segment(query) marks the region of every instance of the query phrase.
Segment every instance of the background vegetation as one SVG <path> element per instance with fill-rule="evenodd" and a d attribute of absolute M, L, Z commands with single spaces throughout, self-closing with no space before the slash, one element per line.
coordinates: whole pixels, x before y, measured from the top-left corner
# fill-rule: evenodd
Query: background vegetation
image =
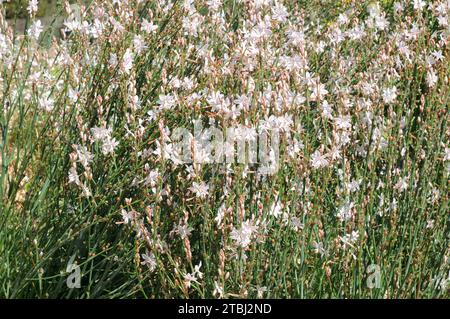
<path fill-rule="evenodd" d="M 75 30 L 64 43 L 54 40 L 50 48 L 39 47 L 48 30 L 34 41 L 30 35 L 14 38 L 12 29 L 3 28 L 0 128 L 0 296 L 7 298 L 198 298 L 210 297 L 333 298 L 448 298 L 449 253 L 448 161 L 444 160 L 448 146 L 448 123 L 450 55 L 447 45 L 438 45 L 438 32 L 444 34 L 431 11 L 417 13 L 407 0 L 403 14 L 395 14 L 393 1 L 379 2 L 390 23 L 389 32 L 370 31 L 359 43 L 348 40 L 316 52 L 319 41 L 329 41 L 340 14 L 347 13 L 353 22 L 368 19 L 368 4 L 364 1 L 283 1 L 293 18 L 291 26 L 305 30 L 309 70 L 327 86 L 335 115 L 347 114 L 352 124 L 351 144 L 333 164 L 316 170 L 310 166 L 313 153 L 337 137 L 336 124 L 321 115 L 322 103 L 311 98 L 311 91 L 294 76 L 272 66 L 270 57 L 301 52 L 284 46 L 287 26 L 275 26 L 267 47 L 280 49 L 265 57 L 259 56 L 253 70 L 245 70 L 248 63 L 239 60 L 231 74 L 223 71 L 241 38 L 250 10 L 243 1 L 223 0 L 223 14 L 227 29 L 225 33 L 210 20 L 210 12 L 203 1 L 194 2 L 206 25 L 198 37 L 184 34 L 182 21 L 187 15 L 180 0 L 165 8 L 170 1 L 129 1 L 129 6 L 96 0 L 85 7 L 85 19 L 93 26 L 95 9 L 101 7 L 127 29 L 121 33 L 108 23 L 99 38 Z M 259 98 L 273 85 L 269 95 L 286 87 L 306 94 L 302 106 L 288 111 L 295 121 L 291 132 L 304 146 L 294 159 L 284 156 L 277 175 L 261 180 L 245 177 L 245 166 L 233 164 L 230 175 L 211 165 L 200 170 L 190 178 L 186 168 L 152 156 L 147 160 L 140 155 L 163 138 L 164 128 L 190 127 L 193 117 L 213 117 L 223 124 L 227 122 L 212 111 L 204 100 L 194 105 L 180 92 L 176 110 L 159 111 L 161 95 L 175 91 L 169 84 L 172 79 L 189 77 L 197 81 L 195 92 L 217 90 L 230 97 L 248 93 L 249 74 L 254 82 L 253 107 L 235 121 L 255 123 L 263 117 Z M 396 70 L 397 52 L 394 33 L 411 29 L 411 18 L 423 31 L 408 44 L 413 56 L 410 62 L 399 56 L 404 66 Z M 121 73 L 120 66 L 111 66 L 111 54 L 117 54 L 119 61 L 134 44 L 134 33 L 143 35 L 147 47 L 143 53 L 134 55 L 131 73 Z M 120 144 L 112 154 L 103 154 L 99 142 L 90 142 L 91 127 L 109 126 Z M 248 247 L 237 247 L 230 234 L 247 220 L 257 223 L 259 228 Z M 434 68 L 439 79 L 434 87 L 427 85 L 426 57 L 439 48 L 444 57 Z M 67 288 L 67 265 L 71 259 L 81 268 L 81 289 Z M 374 264 L 381 266 L 380 287 L 367 288 L 368 266 Z M 24 16 L 25 1 L 3 4 L 5 17 Z M 75 145 L 86 145 L 94 156 L 88 169 L 80 164 Z M 68 181 L 69 170 L 75 166 L 91 194 L 85 197 L 81 188 Z M 209 183 L 208 199 L 197 198 L 191 189 L 194 181 Z M 355 102 L 364 97 L 373 102 L 369 109 L 344 107 L 346 96 Z M 364 96 L 360 84 L 369 79 L 381 86 L 377 94 Z M 398 98 L 393 104 L 383 103 L 382 89 L 397 86 Z M 185 276 L 201 263 L 202 278 L 187 288 Z M 348 199 L 352 204 L 352 219 L 343 222 L 336 216 Z M 152 186 L 134 185 L 156 169 L 160 175 Z M 143 34 L 140 21 L 145 18 L 159 26 L 155 33 Z M 347 249 L 341 238 L 357 230 L 359 238 Z M 372 143 L 376 125 L 383 129 L 378 137 L 387 147 L 377 148 Z M 173 230 L 184 221 L 192 233 L 185 238 Z M 222 204 L 228 209 L 221 228 L 215 220 Z M 123 211 L 139 214 L 137 221 L 123 224 Z M 143 263 L 150 252 L 154 253 L 156 270 Z M 53 99 L 51 112 L 43 112 L 43 99 Z M 38 18 L 48 10 L 47 1 L 41 1 Z M 283 213 L 279 219 L 272 216 L 278 202 Z M 139 97 L 140 107 L 133 109 L 132 93 Z M 366 110 L 370 112 L 375 126 L 367 126 Z M 69 18 L 62 5 L 57 7 L 57 14 Z M 271 106 L 265 115 L 282 115 Z M 357 181 L 356 191 L 349 191 L 349 183 Z M 314 32 L 318 20 L 324 32 Z M 282 152 L 291 145 L 284 139 Z M 128 20 L 126 12 L 133 12 L 133 19 Z M 211 73 L 204 72 L 206 60 Z M 148 120 L 153 111 L 157 119 Z"/>

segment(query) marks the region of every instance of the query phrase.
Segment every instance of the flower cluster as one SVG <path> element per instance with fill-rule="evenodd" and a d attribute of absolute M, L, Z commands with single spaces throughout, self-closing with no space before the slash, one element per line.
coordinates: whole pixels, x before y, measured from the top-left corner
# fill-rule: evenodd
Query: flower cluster
<path fill-rule="evenodd" d="M 63 177 L 47 177 L 57 195 L 47 203 L 56 210 L 69 207 L 86 217 L 92 225 L 111 220 L 115 228 L 108 241 L 124 240 L 114 248 L 136 256 L 130 262 L 136 275 L 136 290 L 149 292 L 150 296 L 295 296 L 309 290 L 312 296 L 321 296 L 326 289 L 341 296 L 353 296 L 353 277 L 369 264 L 382 263 L 392 275 L 383 293 L 390 297 L 390 287 L 408 287 L 410 294 L 421 294 L 411 282 L 422 283 L 443 271 L 427 272 L 424 268 L 444 263 L 443 251 L 450 154 L 448 119 L 450 16 L 450 1 L 398 0 L 388 6 L 387 1 L 339 1 L 339 6 L 314 1 L 264 0 L 157 0 L 92 1 L 90 6 L 63 5 L 62 36 L 44 47 L 41 34 L 49 27 L 36 18 L 38 1 L 30 0 L 27 8 L 31 22 L 27 32 L 18 39 L 0 14 L 0 61 L 14 83 L 0 82 L 10 117 L 25 116 L 22 122 L 34 126 L 26 134 L 52 143 L 38 145 L 32 159 L 55 165 L 54 174 L 63 173 Z M 250 148 L 263 132 L 268 133 L 255 150 L 277 164 L 270 174 L 261 174 L 262 164 L 247 155 L 235 159 L 235 147 Z M 212 127 L 233 136 L 220 150 L 212 145 L 213 129 L 198 132 L 195 126 Z M 181 127 L 193 134 L 183 134 L 184 150 L 179 148 Z M 340 281 L 324 288 L 317 288 L 317 282 Z M 403 264 L 409 255 L 408 270 L 396 272 Z M 28 175 L 43 175 L 39 165 Z M 191 155 L 191 161 L 182 160 L 186 151 Z M 43 191 L 28 200 L 40 200 Z M 110 250 L 109 244 L 102 245 L 102 253 Z M 400 260 L 386 253 L 395 250 Z M 431 230 L 439 234 L 435 243 Z"/>

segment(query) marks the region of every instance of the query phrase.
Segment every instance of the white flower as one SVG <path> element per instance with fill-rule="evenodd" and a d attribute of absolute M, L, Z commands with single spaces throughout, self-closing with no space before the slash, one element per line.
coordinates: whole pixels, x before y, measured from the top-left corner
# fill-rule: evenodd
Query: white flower
<path fill-rule="evenodd" d="M 145 19 L 143 19 L 141 27 L 142 28 L 140 29 L 149 34 L 155 32 L 158 28 L 158 26 L 149 21 Z"/>
<path fill-rule="evenodd" d="M 350 116 L 341 116 L 334 119 L 335 124 L 338 129 L 349 129 L 353 126 L 351 124 L 351 120 Z"/>
<path fill-rule="evenodd" d="M 132 211 L 128 212 L 124 209 L 122 209 L 121 212 L 122 217 L 123 221 L 123 223 L 127 224 L 135 219 L 136 215 L 135 211 Z"/>
<path fill-rule="evenodd" d="M 215 220 L 217 224 L 217 226 L 220 226 L 225 215 L 226 209 L 225 203 L 223 203 L 218 210 L 217 214 L 215 218 Z"/>
<path fill-rule="evenodd" d="M 443 160 L 446 161 L 450 161 L 450 149 L 449 147 L 445 147 L 444 156 Z"/>
<path fill-rule="evenodd" d="M 112 130 L 111 128 L 98 127 L 94 127 L 90 130 L 93 137 L 94 141 L 101 141 L 105 139 L 110 137 Z"/>
<path fill-rule="evenodd" d="M 333 119 L 332 110 L 332 108 L 330 104 L 325 100 L 321 103 L 320 102 L 320 106 L 322 109 L 322 116 L 327 119 Z"/>
<path fill-rule="evenodd" d="M 183 18 L 182 23 L 183 30 L 185 35 L 197 36 L 198 34 L 198 30 L 201 24 L 203 19 L 201 18 L 203 17 L 196 13 L 194 14 Z"/>
<path fill-rule="evenodd" d="M 68 94 L 69 100 L 73 103 L 77 102 L 78 99 L 80 94 L 76 89 L 69 88 Z"/>
<path fill-rule="evenodd" d="M 147 176 L 144 181 L 144 185 L 147 186 L 155 187 L 158 180 L 160 176 L 159 172 L 157 169 L 155 170 L 150 171 L 148 175 Z"/>
<path fill-rule="evenodd" d="M 136 54 L 141 54 L 142 52 L 143 51 L 148 48 L 146 44 L 145 43 L 144 39 L 140 35 L 136 35 L 133 40 L 133 44 Z"/>
<path fill-rule="evenodd" d="M 295 138 L 293 138 L 293 139 L 289 145 L 287 150 L 290 157 L 295 157 L 295 155 L 299 154 L 304 148 L 304 144 L 300 141 Z"/>
<path fill-rule="evenodd" d="M 354 180 L 346 184 L 346 189 L 351 193 L 359 190 L 360 189 L 360 185 L 362 181 L 361 179 L 359 180 Z"/>
<path fill-rule="evenodd" d="M 393 6 L 394 10 L 394 12 L 398 14 L 399 13 L 401 13 L 404 9 L 403 4 L 400 2 L 395 2 Z"/>
<path fill-rule="evenodd" d="M 37 21 L 34 21 L 30 28 L 28 30 L 28 35 L 33 38 L 37 40 L 39 39 L 39 37 L 43 30 L 42 24 L 40 20 L 35 20 Z"/>
<path fill-rule="evenodd" d="M 192 143 L 193 153 L 193 162 L 196 163 L 209 163 L 212 161 L 210 157 L 210 152 L 207 147 L 208 147 L 205 142 L 199 141 L 195 139 L 194 138 Z"/>
<path fill-rule="evenodd" d="M 147 265 L 150 269 L 150 271 L 154 271 L 156 268 L 157 264 L 155 255 L 152 253 L 147 251 L 146 253 L 141 255 L 141 256 L 143 260 L 141 263 L 141 265 Z"/>
<path fill-rule="evenodd" d="M 269 19 L 264 21 L 261 21 L 251 29 L 249 36 L 251 40 L 257 43 L 270 36 L 272 32 L 271 31 L 270 27 L 271 27 Z"/>
<path fill-rule="evenodd" d="M 109 58 L 108 63 L 111 68 L 115 68 L 118 64 L 118 59 L 116 54 L 114 53 L 110 53 L 110 57 Z"/>
<path fill-rule="evenodd" d="M 385 103 L 388 104 L 394 103 L 397 97 L 397 88 L 395 87 L 391 87 L 393 88 L 388 88 L 384 89 L 382 96 Z"/>
<path fill-rule="evenodd" d="M 246 221 L 241 224 L 241 228 L 237 229 L 233 227 L 233 229 L 230 235 L 231 239 L 235 241 L 237 245 L 243 248 L 246 248 L 251 242 L 251 238 L 252 240 L 253 233 L 257 231 L 258 227 L 252 224 L 253 223 L 249 220 Z"/>
<path fill-rule="evenodd" d="M 76 152 L 78 159 L 79 162 L 86 168 L 88 167 L 90 162 L 92 162 L 92 161 L 94 157 L 87 149 L 85 146 L 77 145 L 75 145 L 73 146 Z"/>
<path fill-rule="evenodd" d="M 282 22 L 286 21 L 287 18 L 289 14 L 286 8 L 283 4 L 277 2 L 272 8 L 271 10 L 272 12 L 272 18 L 277 21 Z"/>
<path fill-rule="evenodd" d="M 289 222 L 291 227 L 294 231 L 299 231 L 303 229 L 304 228 L 304 224 L 302 223 L 300 218 L 293 216 L 295 217 L 291 217 Z"/>
<path fill-rule="evenodd" d="M 67 32 L 68 31 L 70 32 L 78 30 L 81 28 L 81 23 L 79 21 L 75 20 L 65 20 L 64 23 L 65 29 L 63 29 Z"/>
<path fill-rule="evenodd" d="M 352 232 L 347 234 L 342 237 L 340 235 L 340 239 L 343 245 L 344 249 L 345 249 L 348 247 L 353 247 L 354 243 L 358 240 L 359 236 L 359 232 L 357 231 L 352 231 Z"/>
<path fill-rule="evenodd" d="M 218 91 L 213 91 L 215 92 L 211 92 L 207 98 L 208 103 L 211 107 L 213 112 L 225 111 L 229 109 L 230 103 L 229 99 L 224 96 L 223 94 Z"/>
<path fill-rule="evenodd" d="M 174 232 L 178 235 L 179 235 L 182 240 L 186 239 L 187 238 L 191 235 L 192 229 L 189 225 L 181 223 L 175 227 Z"/>
<path fill-rule="evenodd" d="M 107 137 L 107 138 L 103 140 L 102 147 L 102 153 L 105 155 L 109 154 L 114 152 L 115 148 L 117 147 L 119 143 L 115 138 Z"/>
<path fill-rule="evenodd" d="M 440 61 L 444 60 L 444 55 L 443 55 L 441 50 L 437 50 L 432 52 L 432 55 L 436 61 Z M 449 14 L 450 12 L 450 2 L 449 4 Z"/>
<path fill-rule="evenodd" d="M 439 289 L 443 291 L 447 291 L 450 286 L 450 270 L 447 278 L 442 278 L 438 279 L 439 285 Z"/>
<path fill-rule="evenodd" d="M 214 288 L 213 295 L 218 297 L 219 298 L 223 298 L 224 296 L 224 291 L 223 287 L 218 284 L 216 280 L 214 283 Z"/>
<path fill-rule="evenodd" d="M 211 9 L 213 11 L 218 11 L 220 7 L 222 4 L 221 0 L 208 0 L 206 3 L 210 10 Z"/>
<path fill-rule="evenodd" d="M 122 66 L 123 70 L 125 73 L 129 73 L 133 66 L 133 54 L 131 50 L 129 49 L 127 49 L 123 57 Z"/>
<path fill-rule="evenodd" d="M 326 251 L 322 243 L 320 242 L 314 242 L 313 244 L 314 252 L 321 255 L 321 257 L 324 257 L 326 255 Z"/>
<path fill-rule="evenodd" d="M 427 83 L 430 88 L 435 86 L 438 81 L 438 77 L 433 69 L 430 69 L 427 73 Z"/>
<path fill-rule="evenodd" d="M 74 184 L 79 185 L 81 184 L 78 173 L 77 172 L 75 167 L 71 167 L 69 170 L 69 183 L 76 183 Z"/>
<path fill-rule="evenodd" d="M 97 127 L 93 127 L 92 129 L 91 127 L 91 133 L 94 140 L 95 141 L 101 141 L 102 145 L 101 149 L 103 154 L 106 155 L 114 152 L 115 148 L 117 147 L 119 143 L 116 139 L 111 137 L 112 129 L 110 128 Z"/>
<path fill-rule="evenodd" d="M 209 193 L 208 194 L 209 187 L 206 183 L 202 182 L 201 183 L 193 182 L 193 183 L 192 187 L 189 188 L 191 191 L 195 193 L 196 197 L 201 198 L 205 198 L 207 197 Z"/>
<path fill-rule="evenodd" d="M 283 212 L 281 204 L 277 199 L 277 202 L 274 202 L 271 207 L 269 213 L 270 215 L 275 217 L 276 218 L 277 218 L 284 213 Z"/>
<path fill-rule="evenodd" d="M 93 24 L 92 24 L 90 28 L 89 33 L 93 38 L 97 38 L 100 37 L 103 32 L 104 26 L 102 22 L 101 22 L 97 19 L 96 18 Z"/>
<path fill-rule="evenodd" d="M 80 186 L 82 190 L 82 195 L 85 197 L 90 197 L 92 195 L 90 190 L 89 189 L 85 184 L 81 184 Z"/>
<path fill-rule="evenodd" d="M 198 282 L 196 277 L 192 274 L 188 273 L 189 274 L 184 275 L 184 279 L 186 287 L 189 288 L 191 287 L 192 282 Z"/>
<path fill-rule="evenodd" d="M 343 221 L 347 221 L 352 219 L 354 215 L 353 211 L 354 205 L 354 203 L 352 202 L 346 201 L 338 210 L 337 217 L 341 222 Z"/>
<path fill-rule="evenodd" d="M 311 161 L 310 159 L 311 165 L 314 169 L 325 167 L 326 167 L 329 165 L 329 161 L 326 159 L 326 155 L 322 155 L 319 150 L 316 150 L 311 156 Z"/>
<path fill-rule="evenodd" d="M 201 266 L 202 266 L 202 262 L 200 260 L 199 264 L 198 264 L 194 266 L 194 270 L 193 275 L 195 276 L 199 276 L 197 277 L 201 279 L 203 278 L 203 274 L 200 270 Z"/>
<path fill-rule="evenodd" d="M 54 100 L 51 98 L 46 98 L 43 97 L 39 98 L 39 107 L 47 112 L 51 112 L 53 110 L 54 106 Z"/>
<path fill-rule="evenodd" d="M 415 10 L 422 11 L 422 9 L 426 6 L 426 2 L 422 0 L 413 0 L 413 6 Z"/>
<path fill-rule="evenodd" d="M 305 35 L 302 31 L 298 31 L 294 29 L 291 29 L 287 31 L 288 38 L 290 43 L 294 46 L 303 46 L 305 42 Z"/>
<path fill-rule="evenodd" d="M 384 30 L 389 26 L 389 22 L 386 17 L 385 12 L 374 18 L 375 22 L 375 27 L 379 30 Z"/>
<path fill-rule="evenodd" d="M 395 183 L 394 189 L 396 189 L 402 192 L 408 188 L 408 181 L 409 177 L 407 176 L 400 178 L 396 184 Z"/>
<path fill-rule="evenodd" d="M 343 158 L 342 157 L 341 155 L 341 151 L 339 147 L 334 146 L 326 156 L 328 156 L 330 157 L 332 161 Z"/>
<path fill-rule="evenodd" d="M 267 287 L 259 287 L 259 285 L 256 289 L 257 293 L 257 298 L 263 298 L 263 294 L 268 291 Z"/>
<path fill-rule="evenodd" d="M 30 0 L 28 5 L 27 10 L 30 16 L 33 16 L 38 10 L 38 0 Z"/>
<path fill-rule="evenodd" d="M 329 93 L 326 89 L 324 84 L 320 83 L 316 83 L 312 88 L 311 100 L 314 101 L 319 101 Z"/>
<path fill-rule="evenodd" d="M 165 110 L 172 109 L 176 104 L 176 98 L 172 95 L 159 95 L 159 105 L 160 109 Z"/>

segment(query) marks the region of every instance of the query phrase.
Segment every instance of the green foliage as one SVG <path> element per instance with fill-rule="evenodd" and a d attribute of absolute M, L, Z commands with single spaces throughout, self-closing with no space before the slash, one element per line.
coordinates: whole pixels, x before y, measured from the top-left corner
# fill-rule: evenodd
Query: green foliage
<path fill-rule="evenodd" d="M 129 30 L 122 33 L 108 29 L 98 39 L 73 32 L 56 53 L 38 46 L 43 44 L 24 35 L 1 67 L 2 103 L 0 114 L 0 298 L 213 298 L 217 284 L 223 285 L 227 297 L 258 297 L 258 288 L 266 287 L 263 297 L 280 298 L 450 298 L 449 291 L 437 288 L 448 273 L 449 232 L 448 205 L 448 162 L 443 161 L 444 148 L 448 145 L 448 111 L 450 88 L 443 78 L 448 76 L 450 68 L 449 50 L 437 69 L 440 80 L 433 89 L 426 85 L 427 69 L 415 61 L 403 69 L 398 78 L 383 69 L 393 51 L 390 38 L 381 32 L 375 37 L 366 36 L 361 42 L 345 40 L 335 48 L 329 45 L 322 53 L 314 52 L 316 43 L 329 39 L 316 36 L 314 27 L 308 29 L 312 43 L 307 43 L 309 69 L 331 90 L 341 90 L 342 97 L 328 100 L 335 107 L 359 89 L 360 80 L 379 72 L 381 87 L 395 85 L 399 92 L 397 104 L 384 105 L 378 96 L 372 105 L 361 107 L 358 103 L 372 98 L 358 93 L 353 99 L 359 102 L 338 111 L 348 113 L 354 129 L 352 139 L 356 142 L 343 151 L 336 165 L 314 170 L 310 166 L 311 154 L 323 144 L 336 139 L 335 123 L 321 117 L 321 105 L 306 94 L 305 102 L 293 111 L 294 121 L 302 126 L 292 134 L 305 145 L 296 160 L 285 158 L 276 174 L 262 181 L 244 177 L 242 164 L 232 165 L 233 173 L 224 174 L 220 167 L 208 165 L 198 171 L 195 181 L 208 181 L 210 197 L 205 200 L 194 196 L 184 168 L 172 167 L 169 161 L 143 158 L 142 152 L 162 139 L 159 119 L 169 128 L 191 127 L 193 118 L 210 114 L 207 103 L 181 105 L 160 115 L 156 121 L 138 122 L 155 109 L 160 95 L 170 92 L 167 75 L 198 79 L 198 91 L 211 88 L 236 97 L 246 90 L 243 80 L 248 71 L 215 78 L 199 71 L 206 60 L 212 70 L 239 50 L 224 44 L 225 38 L 213 24 L 207 32 L 209 49 L 201 59 L 189 54 L 198 49 L 197 38 L 185 36 L 181 24 L 186 15 L 179 1 L 172 9 L 149 16 L 149 8 L 157 12 L 155 1 L 142 1 L 130 20 L 123 23 Z M 352 1 L 342 1 L 339 7 L 335 1 L 286 1 L 288 9 L 306 12 L 305 20 L 320 21 L 324 27 L 331 27 Z M 122 58 L 142 26 L 132 23 L 142 18 L 158 22 L 158 32 L 143 35 L 147 49 L 133 61 L 135 69 L 129 74 L 122 74 L 108 63 L 112 55 Z M 255 90 L 271 85 L 270 95 L 281 89 L 278 81 L 302 89 L 307 85 L 298 79 L 301 75 L 278 74 L 259 57 L 253 75 Z M 229 234 L 245 220 L 256 216 L 267 226 L 246 248 L 235 248 Z M 113 154 L 103 154 L 100 143 L 86 138 L 92 128 L 106 124 L 121 142 Z M 246 14 L 243 1 L 225 0 L 225 17 L 234 31 L 243 27 Z M 137 210 L 150 235 L 144 240 L 137 236 L 141 229 L 121 222 L 123 210 Z M 275 198 L 285 204 L 283 208 L 302 225 L 295 229 L 270 214 Z M 81 268 L 81 289 L 69 289 L 66 284 L 68 264 L 72 257 Z M 94 157 L 89 170 L 73 159 L 74 144 L 87 145 Z M 410 48 L 424 57 L 436 37 L 427 29 Z M 155 249 L 157 268 L 153 273 L 142 261 L 142 254 L 162 242 L 168 245 L 167 251 Z M 202 261 L 203 280 L 186 290 L 183 276 Z M 369 289 L 366 283 L 369 265 L 380 265 L 382 278 L 379 288 Z M 374 131 L 364 126 L 367 120 L 377 125 L 377 119 L 385 125 L 380 135 L 387 144 L 382 148 L 372 146 Z M 342 222 L 335 215 L 345 198 L 354 203 L 354 219 Z M 193 230 L 188 244 L 172 230 L 187 217 Z M 6 4 L 8 17 L 25 17 L 26 0 Z M 69 182 L 68 174 L 74 166 L 91 192 L 85 197 L 77 184 Z M 343 250 L 341 237 L 355 230 L 361 235 L 353 250 Z M 157 169 L 162 175 L 152 187 L 142 185 L 148 169 Z M 241 118 L 246 125 L 256 119 L 264 105 L 256 104 Z M 222 203 L 230 208 L 222 229 L 218 228 L 215 218 Z M 140 108 L 130 112 L 130 93 L 138 95 L 141 102 Z M 43 111 L 40 99 L 49 97 L 54 100 L 54 110 Z M 285 47 L 278 36 L 286 30 L 273 27 L 274 45 Z M 405 175 L 409 176 L 406 189 L 400 192 L 395 185 Z M 350 181 L 360 181 L 355 192 L 344 193 Z M 434 18 L 424 15 L 418 20 L 426 26 L 432 25 Z M 117 9 L 108 13 L 118 21 L 126 16 Z M 48 2 L 41 1 L 39 16 L 48 13 Z M 390 23 L 401 25 L 401 16 L 389 16 Z M 76 103 L 69 98 L 72 89 L 78 89 Z M 209 9 L 200 5 L 198 11 L 207 18 Z M 289 54 L 298 54 L 302 51 L 287 45 Z M 381 56 L 383 64 L 370 68 Z M 278 114 L 276 108 L 269 108 L 267 114 Z M 161 195 L 163 189 L 171 191 L 171 196 Z M 230 59 L 240 68 L 243 61 Z M 286 152 L 287 142 L 282 141 L 281 149 Z M 63 66 L 62 58 L 73 59 Z M 142 130 L 140 139 L 131 137 Z M 229 188 L 226 196 L 222 192 L 226 184 Z M 349 66 L 342 72 L 339 63 Z M 371 150 L 365 154 L 357 146 Z M 281 57 L 269 55 L 277 62 Z"/>
<path fill-rule="evenodd" d="M 29 0 L 12 0 L 14 1 L 7 2 L 2 5 L 5 7 L 6 15 L 6 19 L 23 18 L 27 18 L 28 16 L 27 8 Z M 39 3 L 39 7 L 38 11 L 36 15 L 38 17 L 42 17 L 47 15 L 53 12 L 56 0 L 40 0 Z"/>

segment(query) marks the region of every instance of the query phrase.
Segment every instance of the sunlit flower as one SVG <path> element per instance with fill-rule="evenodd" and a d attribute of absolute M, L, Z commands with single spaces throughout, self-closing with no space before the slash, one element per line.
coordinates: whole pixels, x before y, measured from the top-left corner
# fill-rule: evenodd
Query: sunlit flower
<path fill-rule="evenodd" d="M 196 197 L 201 198 L 205 198 L 207 197 L 209 193 L 208 194 L 209 187 L 206 183 L 202 182 L 201 183 L 193 182 L 193 184 L 191 188 L 190 186 L 190 190 L 195 193 Z"/>
<path fill-rule="evenodd" d="M 249 246 L 254 235 L 258 228 L 257 226 L 253 225 L 252 221 L 248 220 L 244 221 L 239 229 L 235 228 L 234 227 L 230 235 L 231 239 L 235 241 L 236 245 L 241 246 L 239 247 L 245 248 Z"/>
<path fill-rule="evenodd" d="M 395 87 L 391 87 L 393 88 L 388 88 L 384 89 L 383 94 L 383 99 L 386 104 L 389 104 L 394 103 L 397 97 L 397 88 Z"/>
<path fill-rule="evenodd" d="M 158 26 L 149 21 L 145 19 L 143 19 L 142 24 L 142 30 L 150 34 L 150 33 L 154 33 L 158 28 Z"/>
<path fill-rule="evenodd" d="M 325 167 L 326 167 L 329 165 L 329 161 L 327 159 L 325 155 L 321 154 L 319 150 L 316 150 L 311 156 L 311 161 L 310 159 L 311 165 L 314 169 Z"/>
<path fill-rule="evenodd" d="M 38 0 L 29 0 L 29 4 L 27 8 L 27 10 L 30 16 L 33 16 L 36 12 L 37 14 L 38 8 Z"/>
<path fill-rule="evenodd" d="M 34 21 L 28 30 L 28 35 L 36 40 L 38 40 L 41 33 L 42 33 L 43 29 L 43 28 L 42 24 L 40 20 L 35 20 L 37 21 Z"/>

